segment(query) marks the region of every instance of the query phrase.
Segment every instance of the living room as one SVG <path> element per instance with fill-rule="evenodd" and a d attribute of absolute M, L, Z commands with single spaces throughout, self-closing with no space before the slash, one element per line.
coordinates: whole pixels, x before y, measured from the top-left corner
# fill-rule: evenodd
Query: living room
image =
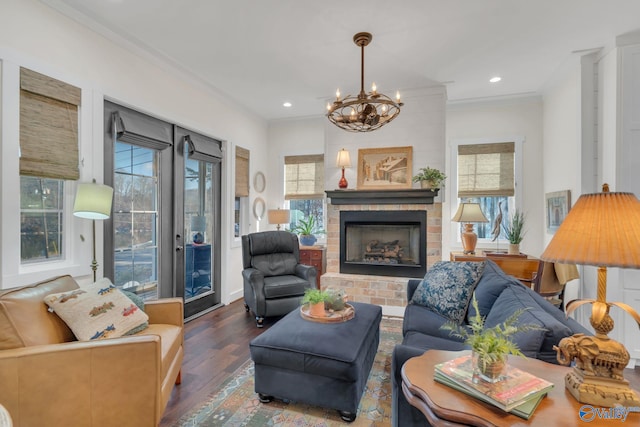
<path fill-rule="evenodd" d="M 314 116 L 269 120 L 240 104 L 193 73 L 166 62 L 115 31 L 89 29 L 78 14 L 63 1 L 3 0 L 0 21 L 0 58 L 2 65 L 2 129 L 1 245 L 2 290 L 69 273 L 83 283 L 91 283 L 91 239 L 76 239 L 67 260 L 43 265 L 22 265 L 15 245 L 20 239 L 19 199 L 14 195 L 19 176 L 19 71 L 21 66 L 82 88 L 80 123 L 81 183 L 104 177 L 104 103 L 105 99 L 172 122 L 223 141 L 223 150 L 230 160 L 237 146 L 250 150 L 250 178 L 262 171 L 267 179 L 264 194 L 252 188 L 246 204 L 245 232 L 276 228 L 265 220 L 256 221 L 251 211 L 255 198 L 264 197 L 267 209 L 285 207 L 283 165 L 284 155 L 325 154 L 325 190 L 335 190 L 342 171 L 332 163 L 342 147 L 350 151 L 353 166 L 345 170 L 350 189 L 356 187 L 358 149 L 413 146 L 413 171 L 427 165 L 445 170 L 449 178 L 436 200 L 442 210 L 440 258 L 448 260 L 449 252 L 461 249 L 458 224 L 450 221 L 458 206 L 450 171 L 455 161 L 452 144 L 463 141 L 492 142 L 506 137 L 522 140 L 519 162 L 522 180 L 517 188 L 521 210 L 527 213 L 527 233 L 520 250 L 539 257 L 553 236 L 546 229 L 545 194 L 568 189 L 574 202 L 582 193 L 599 192 L 601 183 L 608 182 L 614 191 L 640 192 L 636 160 L 637 148 L 631 143 L 637 114 L 630 113 L 631 98 L 637 99 L 637 77 L 630 59 L 636 57 L 640 38 L 633 25 L 589 45 L 577 44 L 565 52 L 542 86 L 531 92 L 453 102 L 447 98 L 456 83 L 442 83 L 402 92 L 404 106 L 398 119 L 376 132 L 357 134 L 344 132 L 329 123 L 322 112 Z M 226 204 L 222 212 L 221 305 L 242 299 L 240 239 L 233 234 L 234 169 L 230 164 L 223 172 L 222 197 Z M 625 302 L 640 309 L 640 292 L 638 271 L 610 269 L 607 300 Z M 612 311 L 617 326 L 611 335 L 626 344 L 634 360 L 640 360 L 640 334 L 634 322 L 622 311 Z M 341 61 L 355 62 L 335 83 L 355 87 L 358 81 L 358 52 L 350 39 L 354 33 L 368 28 L 349 28 L 333 41 L 346 49 Z M 595 298 L 596 268 L 581 268 L 581 279 L 570 282 L 568 296 Z M 396 90 L 393 72 L 397 59 L 376 58 L 387 63 L 384 77 L 371 70 L 366 79 L 374 78 L 381 88 Z M 611 13 L 622 24 L 639 12 L 635 3 L 626 2 Z M 90 221 L 71 219 L 69 236 L 91 235 Z M 96 229 L 98 263 L 103 266 L 103 228 Z M 260 66 L 255 64 L 243 74 L 244 79 L 261 81 Z M 578 2 L 568 2 L 556 19 L 571 20 L 570 11 Z M 374 47 L 384 36 L 385 28 L 372 27 Z M 579 310 L 575 317 L 583 324 L 588 324 L 586 311 Z M 367 49 L 367 64 L 381 53 Z M 169 28 L 161 37 L 167 37 L 186 28 Z M 328 93 L 317 103 L 321 109 L 333 93 Z M 505 18 L 514 29 L 519 25 L 516 19 Z M 313 55 L 312 39 L 308 55 Z M 72 204 L 73 190 L 68 192 Z"/>

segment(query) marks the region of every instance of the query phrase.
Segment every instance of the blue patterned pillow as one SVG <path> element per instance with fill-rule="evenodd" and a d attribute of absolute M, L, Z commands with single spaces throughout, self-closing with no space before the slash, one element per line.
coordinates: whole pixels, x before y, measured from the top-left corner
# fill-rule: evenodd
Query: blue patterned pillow
<path fill-rule="evenodd" d="M 444 261 L 435 263 L 427 273 L 417 288 L 410 303 L 423 306 L 435 312 L 456 323 L 461 324 L 465 318 L 466 313 L 475 288 L 484 270 L 485 262 L 455 262 Z"/>

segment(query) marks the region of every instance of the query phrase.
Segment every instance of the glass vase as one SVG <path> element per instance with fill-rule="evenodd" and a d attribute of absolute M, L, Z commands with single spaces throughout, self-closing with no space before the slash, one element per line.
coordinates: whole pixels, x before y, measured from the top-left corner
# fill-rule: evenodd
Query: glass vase
<path fill-rule="evenodd" d="M 494 361 L 485 361 L 476 353 L 472 351 L 472 363 L 474 371 L 474 375 L 486 382 L 493 383 L 500 381 L 504 378 L 507 365 L 507 356 L 505 355 Z"/>

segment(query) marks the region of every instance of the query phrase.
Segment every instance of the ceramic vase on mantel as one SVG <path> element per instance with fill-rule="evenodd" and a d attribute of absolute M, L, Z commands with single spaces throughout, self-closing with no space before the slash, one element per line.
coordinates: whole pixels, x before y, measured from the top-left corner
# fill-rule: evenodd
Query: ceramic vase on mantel
<path fill-rule="evenodd" d="M 520 253 L 520 248 L 519 244 L 512 244 L 510 243 L 508 247 L 508 254 L 513 255 L 519 255 Z"/>
<path fill-rule="evenodd" d="M 437 186 L 437 185 L 434 181 L 428 180 L 424 180 L 420 181 L 422 189 L 435 190 Z"/>

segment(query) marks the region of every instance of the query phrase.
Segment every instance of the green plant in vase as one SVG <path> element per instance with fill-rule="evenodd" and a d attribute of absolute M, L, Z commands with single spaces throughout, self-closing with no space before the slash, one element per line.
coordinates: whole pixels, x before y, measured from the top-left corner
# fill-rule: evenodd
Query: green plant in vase
<path fill-rule="evenodd" d="M 446 178 L 446 175 L 439 170 L 434 168 L 429 167 L 419 168 L 419 173 L 413 176 L 412 179 L 413 182 L 420 182 L 422 188 L 434 190 L 435 189 L 439 189 Z"/>
<path fill-rule="evenodd" d="M 316 221 L 314 217 L 310 215 L 306 220 L 304 218 L 298 221 L 296 225 L 290 231 L 300 236 L 300 243 L 304 246 L 312 246 L 317 240 L 314 233 L 323 233 L 323 231 L 317 229 Z"/>
<path fill-rule="evenodd" d="M 471 347 L 474 367 L 483 379 L 490 382 L 499 381 L 506 366 L 508 354 L 525 357 L 517 345 L 511 340 L 516 333 L 545 329 L 535 324 L 519 324 L 519 317 L 528 309 L 518 309 L 503 322 L 490 328 L 485 328 L 485 318 L 480 315 L 477 301 L 474 294 L 472 301 L 472 306 L 475 311 L 474 316 L 470 318 L 468 327 L 451 322 L 445 324 L 440 328 L 450 331 L 450 335 L 463 339 L 464 343 Z"/>
<path fill-rule="evenodd" d="M 318 317 L 324 317 L 326 313 L 325 312 L 325 302 L 330 299 L 330 294 L 326 292 L 316 288 L 310 288 L 306 290 L 302 300 L 302 304 L 309 304 L 309 312 L 311 316 Z"/>
<path fill-rule="evenodd" d="M 525 215 L 516 209 L 514 213 L 505 224 L 501 224 L 509 244 L 509 254 L 519 254 L 520 250 L 519 245 L 523 240 L 525 233 Z"/>

